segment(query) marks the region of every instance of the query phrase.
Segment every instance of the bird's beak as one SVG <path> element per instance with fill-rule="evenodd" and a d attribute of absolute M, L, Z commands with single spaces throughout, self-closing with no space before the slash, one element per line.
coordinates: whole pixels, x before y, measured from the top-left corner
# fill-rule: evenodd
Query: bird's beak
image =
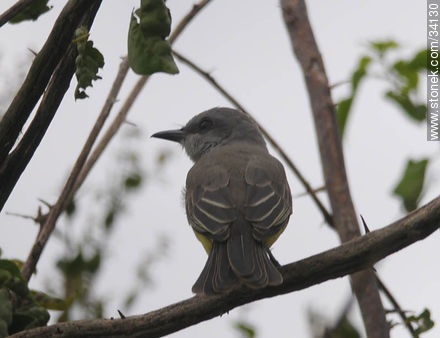
<path fill-rule="evenodd" d="M 169 130 L 156 133 L 150 136 L 152 137 L 159 138 L 176 142 L 180 143 L 184 140 L 185 134 L 183 130 L 182 129 L 179 129 L 175 130 Z"/>

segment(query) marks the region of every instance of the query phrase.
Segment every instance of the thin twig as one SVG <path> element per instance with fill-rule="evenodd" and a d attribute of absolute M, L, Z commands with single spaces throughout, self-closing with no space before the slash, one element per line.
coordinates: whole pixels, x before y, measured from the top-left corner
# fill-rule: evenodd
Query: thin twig
<path fill-rule="evenodd" d="M 404 325 L 405 325 L 412 336 L 412 337 L 417 338 L 418 336 L 415 331 L 411 323 L 408 319 L 407 317 L 395 298 L 389 290 L 384 284 L 380 278 L 376 274 L 376 279 L 379 287 L 384 293 L 389 300 L 393 305 L 395 309 L 400 316 Z"/>
<path fill-rule="evenodd" d="M 129 66 L 126 58 L 123 58 L 122 62 L 120 63 L 119 70 L 109 93 L 100 114 L 100 116 L 96 122 L 94 129 L 92 131 L 96 129 L 97 133 L 101 131 L 108 116 L 117 99 L 117 97 L 128 72 Z M 90 155 L 82 168 L 76 180 L 73 188 L 68 198 L 69 204 L 73 197 L 84 181 L 92 167 L 94 163 L 90 165 Z"/>
<path fill-rule="evenodd" d="M 202 69 L 192 61 L 175 51 L 173 51 L 174 54 L 179 60 L 187 65 L 203 77 L 236 107 L 252 118 L 258 125 L 261 131 L 269 142 L 279 154 L 301 182 L 323 215 L 324 218 L 329 225 L 333 226 L 333 222 L 332 217 L 325 207 L 319 199 L 311 186 L 287 154 L 281 147 L 272 137 L 266 129 L 260 124 L 255 119 L 237 100 L 222 86 L 215 79 L 210 73 Z"/>
<path fill-rule="evenodd" d="M 128 337 L 160 337 L 221 315 L 237 307 L 260 299 L 267 298 L 296 291 L 370 267 L 378 261 L 397 251 L 430 235 L 440 227 L 440 196 L 428 204 L 390 225 L 345 243 L 338 247 L 285 266 L 279 268 L 284 280 L 281 285 L 254 290 L 242 288 L 217 296 L 196 296 L 143 315 L 129 316 L 123 319 L 103 319 L 72 321 L 28 330 L 15 334 L 11 338 L 55 337 L 62 333 L 62 337 Z"/>
<path fill-rule="evenodd" d="M 309 21 L 305 0 L 281 0 L 283 16 L 290 38 L 294 53 L 300 64 L 305 80 L 315 123 L 325 182 L 338 234 L 342 242 L 350 241 L 360 236 L 360 231 L 349 188 L 344 161 L 342 145 L 333 102 L 331 96 L 328 80 L 322 58 Z M 373 338 L 389 338 L 389 331 L 374 272 L 370 269 L 351 275 L 352 288 L 357 298 L 368 337 Z"/>
<path fill-rule="evenodd" d="M 35 0 L 20 0 L 0 15 L 0 27 L 1 27 L 18 14 Z"/>
<path fill-rule="evenodd" d="M 324 186 L 323 186 L 313 189 L 313 192 L 316 194 L 317 193 L 326 191 L 326 187 Z M 306 191 L 307 192 L 303 192 L 293 196 L 294 199 L 297 198 L 303 197 L 308 195 L 310 194 Z"/>

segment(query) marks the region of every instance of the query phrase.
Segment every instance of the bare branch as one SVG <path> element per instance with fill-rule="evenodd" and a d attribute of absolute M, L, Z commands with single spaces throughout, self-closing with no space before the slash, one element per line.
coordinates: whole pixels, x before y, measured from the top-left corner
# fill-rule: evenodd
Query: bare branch
<path fill-rule="evenodd" d="M 333 226 L 333 221 L 330 214 L 317 196 L 310 184 L 305 178 L 287 154 L 281 147 L 272 137 L 266 129 L 260 124 L 255 119 L 237 100 L 222 86 L 217 82 L 215 78 L 206 71 L 202 69 L 193 62 L 176 51 L 173 51 L 174 55 L 182 62 L 186 64 L 204 78 L 236 107 L 252 118 L 258 125 L 261 131 L 268 141 L 279 154 L 301 182 L 323 215 L 324 218 L 329 225 Z"/>
<path fill-rule="evenodd" d="M 370 267 L 378 261 L 395 252 L 417 241 L 425 238 L 435 231 L 440 228 L 440 196 L 430 203 L 388 226 L 347 242 L 338 247 L 285 266 L 280 268 L 284 281 L 282 285 L 258 290 L 251 290 L 244 288 L 237 289 L 227 294 L 209 297 L 197 296 L 143 315 L 129 316 L 123 319 L 105 319 L 74 321 L 47 326 L 21 332 L 10 337 L 16 338 L 51 337 L 55 336 L 74 337 L 160 337 L 226 313 L 238 306 L 258 300 L 296 291 Z"/>
<path fill-rule="evenodd" d="M 91 133 L 97 136 L 103 127 L 105 121 L 110 113 L 113 106 L 116 101 L 124 80 L 128 72 L 129 66 L 125 57 L 123 59 L 119 67 L 119 70 L 106 100 L 99 116 Z M 80 187 L 90 171 L 93 164 L 89 163 L 90 161 L 90 156 L 82 167 L 76 180 L 73 188 L 71 192 L 68 197 L 68 204 L 72 200 L 74 195 Z M 91 148 L 88 148 L 87 155 L 90 153 Z M 93 143 L 95 142 L 96 138 L 95 136 Z M 87 142 L 83 149 L 84 150 L 87 144 Z"/>
<path fill-rule="evenodd" d="M 359 226 L 350 193 L 345 169 L 343 152 L 340 135 L 325 68 L 308 19 L 308 14 L 304 0 L 281 0 L 283 16 L 290 37 L 294 52 L 300 64 L 304 75 L 315 122 L 324 174 L 325 182 L 333 213 L 333 217 L 337 231 L 342 242 L 348 241 L 360 236 Z M 385 338 L 390 336 L 374 273 L 370 270 L 359 272 L 351 276 L 352 287 L 357 298 L 361 311 L 368 337 L 373 338 Z"/>
<path fill-rule="evenodd" d="M 0 27 L 7 23 L 7 22 L 13 18 L 29 5 L 36 0 L 20 0 L 0 15 Z"/>

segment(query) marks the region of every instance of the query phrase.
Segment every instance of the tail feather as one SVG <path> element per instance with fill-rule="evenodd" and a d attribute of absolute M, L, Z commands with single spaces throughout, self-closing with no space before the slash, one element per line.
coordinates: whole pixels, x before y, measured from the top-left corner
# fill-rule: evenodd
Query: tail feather
<path fill-rule="evenodd" d="M 226 292 L 242 284 L 254 289 L 261 288 L 271 285 L 280 285 L 283 281 L 282 276 L 269 258 L 265 248 L 261 242 L 255 240 L 250 232 L 246 233 L 246 227 L 238 228 L 237 226 L 238 231 L 232 233 L 226 242 L 218 242 L 214 241 L 207 261 L 203 270 L 193 287 L 192 291 L 197 294 L 214 294 Z"/>
<path fill-rule="evenodd" d="M 239 284 L 239 280 L 232 270 L 227 257 L 226 247 L 226 243 L 222 242 L 213 242 L 211 250 L 204 268 L 196 282 L 192 288 L 192 292 L 199 294 L 207 294 L 207 295 L 227 292 Z"/>

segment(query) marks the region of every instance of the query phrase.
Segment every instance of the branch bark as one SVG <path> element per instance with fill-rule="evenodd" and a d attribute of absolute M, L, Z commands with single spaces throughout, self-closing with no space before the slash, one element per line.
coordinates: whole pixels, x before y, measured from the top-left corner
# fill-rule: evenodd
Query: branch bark
<path fill-rule="evenodd" d="M 251 290 L 244 288 L 237 289 L 227 294 L 209 297 L 196 296 L 155 311 L 142 315 L 130 316 L 123 319 L 107 319 L 72 321 L 24 331 L 10 337 L 16 338 L 51 337 L 160 337 L 223 314 L 238 306 L 258 300 L 296 291 L 370 267 L 378 261 L 395 252 L 415 242 L 425 238 L 440 228 L 440 196 L 428 204 L 388 226 L 351 240 L 338 247 L 285 266 L 281 267 L 284 281 L 282 285 L 258 290 Z"/>
<path fill-rule="evenodd" d="M 333 218 L 339 237 L 343 243 L 360 236 L 359 226 L 350 193 L 345 169 L 343 153 L 340 135 L 324 65 L 309 22 L 306 6 L 304 0 L 281 0 L 283 16 L 290 37 L 294 52 L 302 69 L 308 91 L 314 118 L 326 186 L 333 213 Z M 389 337 L 389 330 L 374 273 L 370 270 L 356 273 L 351 276 L 351 285 L 359 303 L 368 338 L 384 338 Z"/>
<path fill-rule="evenodd" d="M 12 157 L 7 156 L 15 143 L 22 128 L 44 91 L 52 75 L 64 56 L 72 58 L 74 52 L 68 50 L 72 40 L 75 29 L 82 23 L 87 24 L 86 18 L 97 1 L 81 0 L 70 0 L 63 9 L 56 22 L 44 46 L 35 58 L 24 82 L 0 122 L 0 162 L 1 174 L 0 181 L 6 183 L 1 185 L 0 192 L 0 212 L 17 181 L 39 144 L 50 122 L 58 107 L 65 92 L 53 86 L 49 89 L 57 96 L 53 98 L 46 92 L 44 105 L 42 102 L 30 129 L 26 133 Z M 58 74 L 58 82 L 64 77 L 62 88 L 68 85 L 73 74 L 71 66 L 64 74 Z"/>

